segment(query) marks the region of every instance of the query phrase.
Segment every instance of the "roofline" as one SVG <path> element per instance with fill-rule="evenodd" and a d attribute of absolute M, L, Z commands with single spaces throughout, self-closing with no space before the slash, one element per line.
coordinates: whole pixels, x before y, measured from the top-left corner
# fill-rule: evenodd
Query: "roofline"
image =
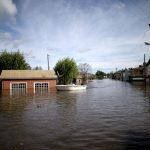
<path fill-rule="evenodd" d="M 45 78 L 35 78 L 37 77 L 33 78 L 27 77 L 29 78 L 0 78 L 0 80 L 46 80 L 57 79 L 57 77 L 53 77 Z"/>

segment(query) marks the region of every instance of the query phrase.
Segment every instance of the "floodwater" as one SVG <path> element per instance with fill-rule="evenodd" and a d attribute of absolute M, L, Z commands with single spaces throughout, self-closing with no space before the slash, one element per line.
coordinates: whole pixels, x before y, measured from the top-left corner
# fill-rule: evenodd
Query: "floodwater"
<path fill-rule="evenodd" d="M 63 92 L 54 90 L 36 93 L 8 93 L 1 94 L 0 99 L 0 150 L 131 150 L 141 150 L 150 149 L 150 88 L 142 85 L 106 79 L 104 80 L 96 80 L 88 83 L 88 89 L 84 91 L 68 92 L 70 91 Z"/>

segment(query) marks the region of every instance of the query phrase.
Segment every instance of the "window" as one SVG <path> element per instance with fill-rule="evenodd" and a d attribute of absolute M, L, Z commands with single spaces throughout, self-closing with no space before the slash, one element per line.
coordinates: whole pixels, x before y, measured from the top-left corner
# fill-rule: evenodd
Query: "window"
<path fill-rule="evenodd" d="M 10 93 L 10 95 L 21 95 L 26 93 L 27 91 L 27 83 L 19 82 L 12 82 L 10 85 L 10 90 L 11 88 Z"/>
<path fill-rule="evenodd" d="M 48 83 L 35 83 L 35 88 L 48 88 Z"/>
<path fill-rule="evenodd" d="M 45 82 L 38 82 L 34 83 L 34 91 L 35 93 L 39 93 L 48 92 L 49 83 Z"/>
<path fill-rule="evenodd" d="M 11 83 L 11 88 L 12 90 L 17 89 L 26 89 L 27 85 L 27 83 L 18 82 L 16 83 Z"/>

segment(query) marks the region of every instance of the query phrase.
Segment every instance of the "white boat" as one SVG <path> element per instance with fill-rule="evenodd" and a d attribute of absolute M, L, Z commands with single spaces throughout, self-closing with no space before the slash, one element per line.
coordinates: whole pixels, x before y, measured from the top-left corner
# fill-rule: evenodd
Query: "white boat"
<path fill-rule="evenodd" d="M 57 90 L 62 91 L 70 91 L 81 90 L 85 90 L 87 86 L 85 85 L 56 85 Z"/>

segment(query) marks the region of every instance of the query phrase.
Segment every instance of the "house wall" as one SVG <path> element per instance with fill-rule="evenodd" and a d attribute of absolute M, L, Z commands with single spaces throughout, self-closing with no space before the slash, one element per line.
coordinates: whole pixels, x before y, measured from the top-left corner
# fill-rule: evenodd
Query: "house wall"
<path fill-rule="evenodd" d="M 79 85 L 83 84 L 83 79 L 81 78 L 77 78 L 76 80 L 76 84 Z"/>
<path fill-rule="evenodd" d="M 34 82 L 48 82 L 49 84 L 49 88 L 55 88 L 56 86 L 56 80 L 54 79 L 50 79 L 52 80 L 2 80 L 2 90 L 10 90 L 10 87 L 11 83 L 18 82 L 23 82 L 27 83 L 27 89 L 33 89 L 34 87 Z"/>
<path fill-rule="evenodd" d="M 147 68 L 147 76 L 150 76 L 150 65 L 148 65 Z"/>
<path fill-rule="evenodd" d="M 136 68 L 133 68 L 132 71 L 132 75 L 135 76 L 139 76 L 144 74 L 144 67 L 140 67 Z"/>

